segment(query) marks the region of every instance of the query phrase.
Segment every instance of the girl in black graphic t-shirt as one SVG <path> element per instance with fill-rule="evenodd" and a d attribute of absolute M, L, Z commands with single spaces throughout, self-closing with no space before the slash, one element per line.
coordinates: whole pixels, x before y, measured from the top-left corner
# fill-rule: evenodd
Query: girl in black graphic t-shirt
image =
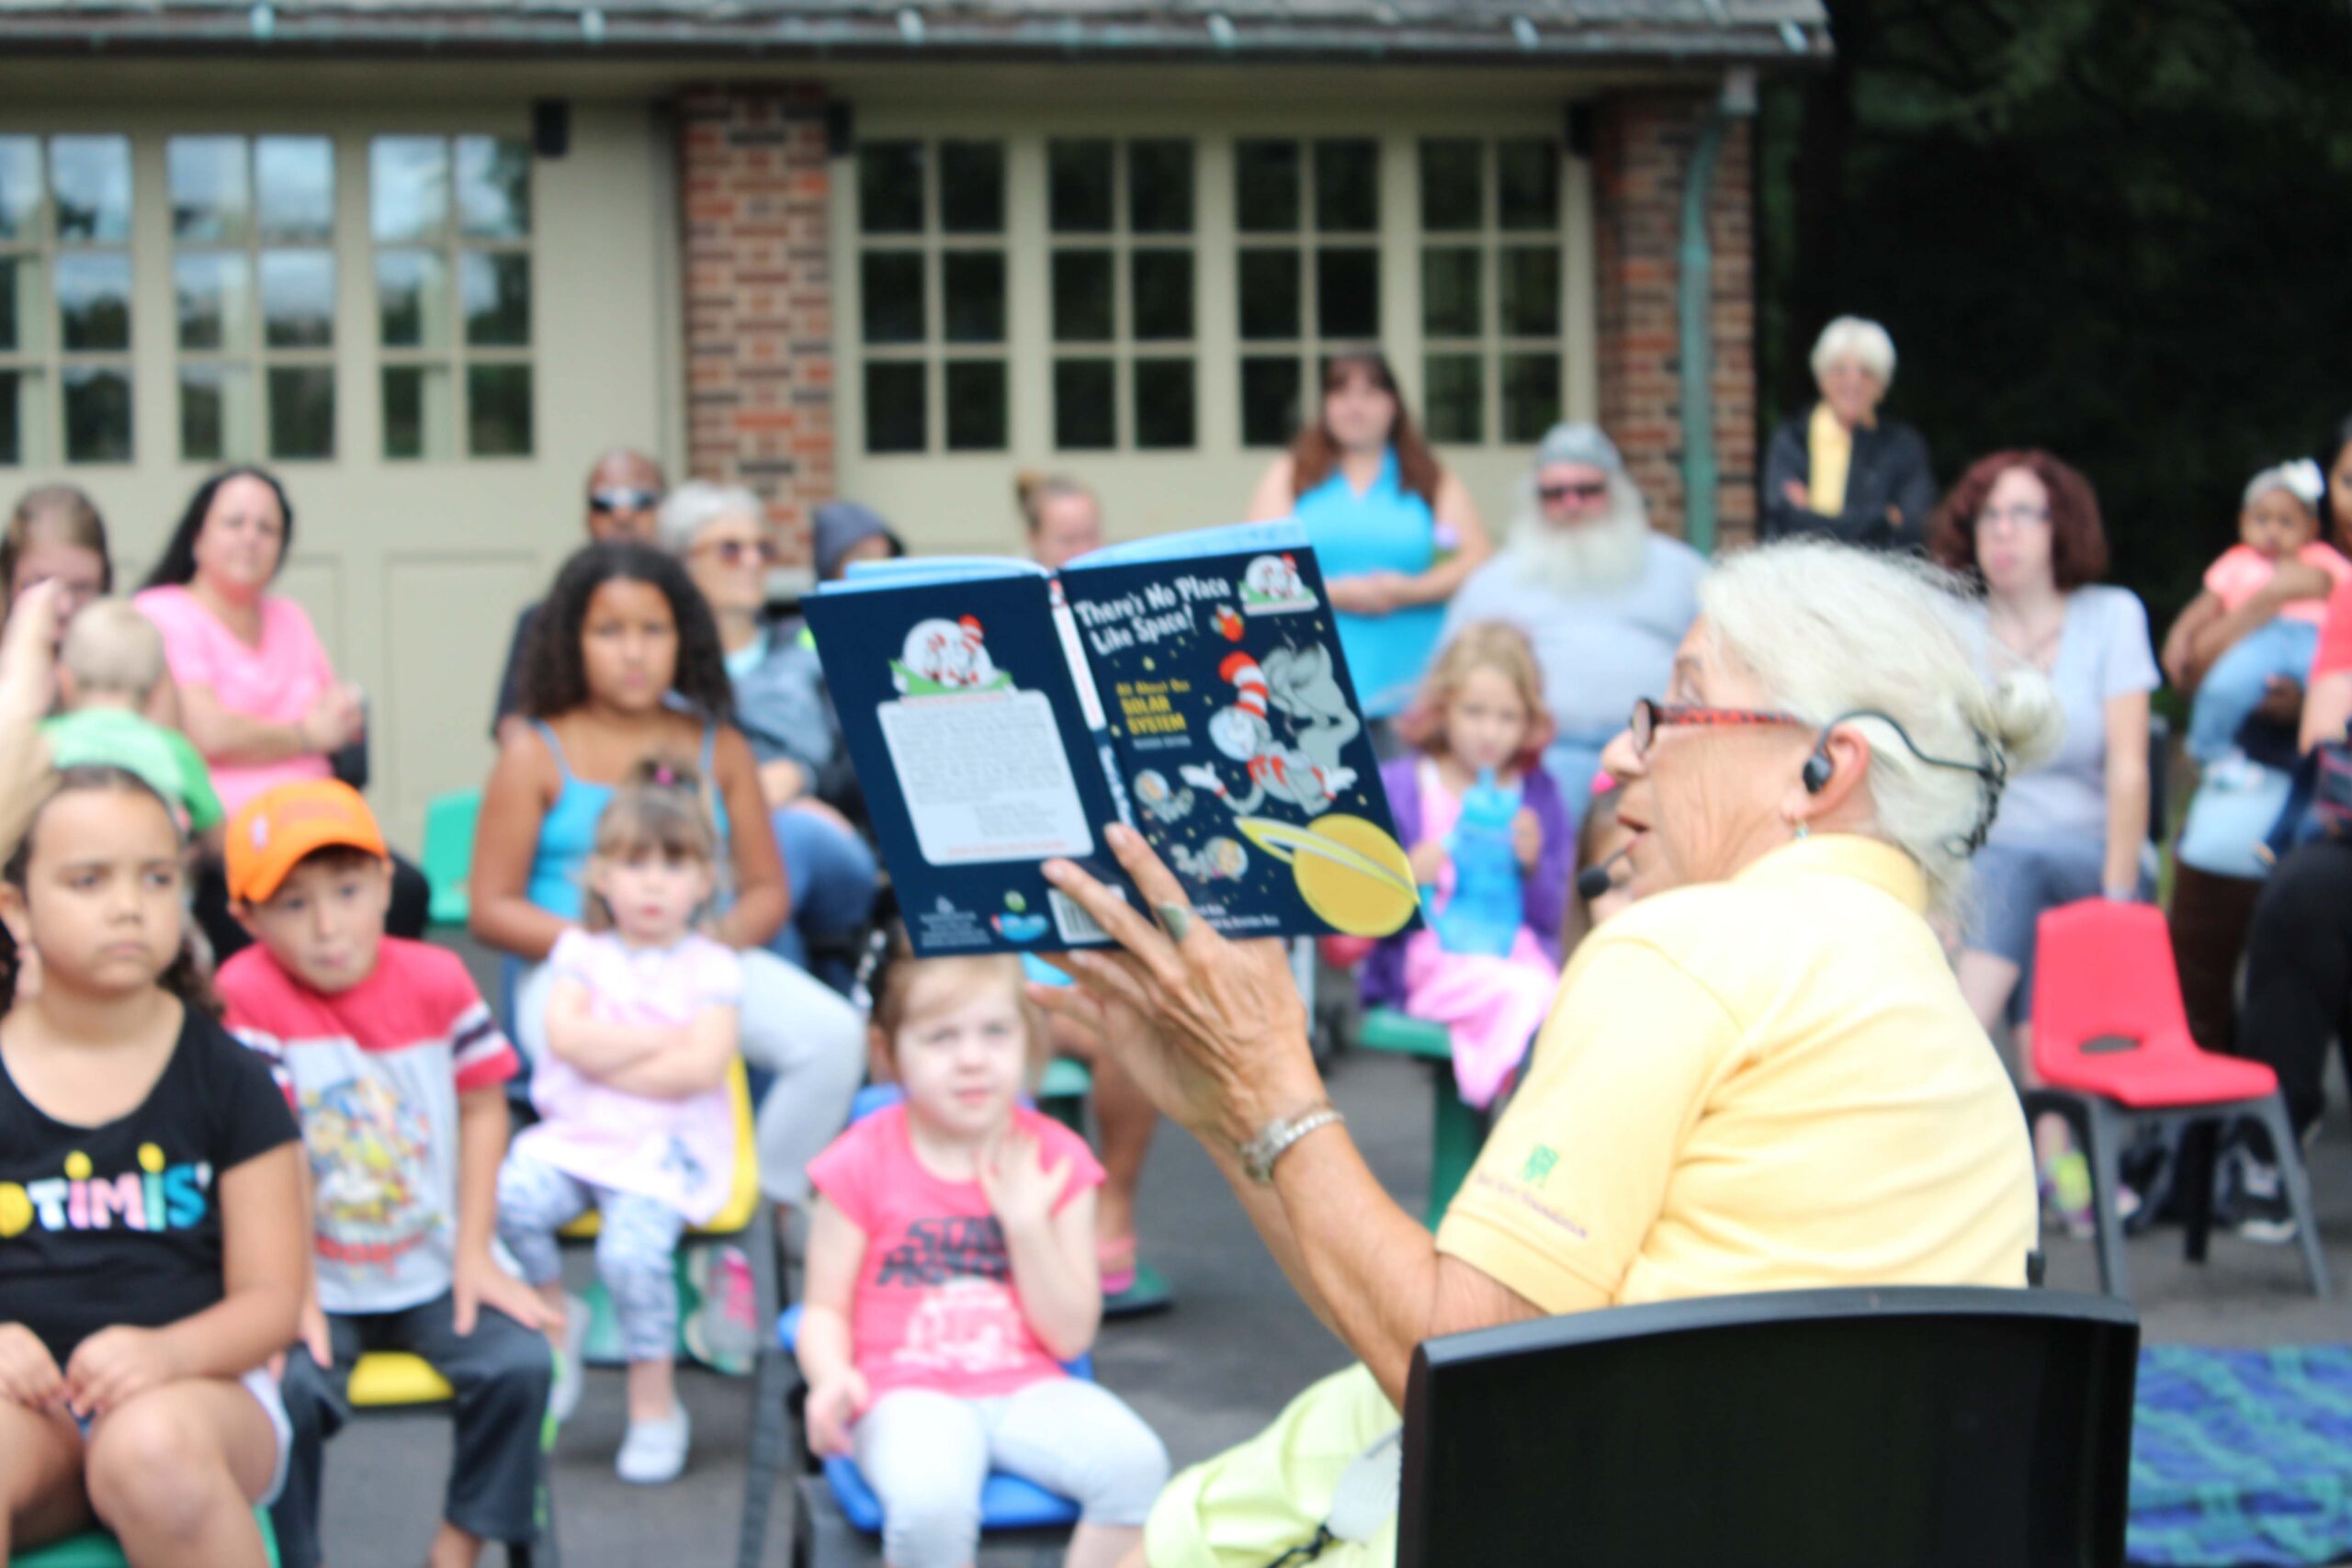
<path fill-rule="evenodd" d="M 300 1187 L 297 1126 L 260 1059 L 236 1045 L 202 1009 L 202 983 L 182 942 L 181 836 L 170 810 L 151 786 L 128 772 L 91 767 L 61 773 L 0 879 L 0 911 L 19 958 L 0 975 L 0 1559 L 102 1522 L 137 1567 L 196 1562 L 260 1568 L 266 1556 L 251 1506 L 274 1492 L 284 1464 L 286 1422 L 266 1362 L 292 1340 L 306 1280 L 310 1230 Z"/>

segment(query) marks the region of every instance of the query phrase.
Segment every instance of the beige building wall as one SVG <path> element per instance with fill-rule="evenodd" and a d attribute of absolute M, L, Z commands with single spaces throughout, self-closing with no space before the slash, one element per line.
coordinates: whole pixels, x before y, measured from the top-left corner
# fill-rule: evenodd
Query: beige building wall
<path fill-rule="evenodd" d="M 567 155 L 532 161 L 531 344 L 537 415 L 531 456 L 390 461 L 382 457 L 377 318 L 368 201 L 368 141 L 385 133 L 530 135 L 528 98 L 485 90 L 440 105 L 401 99 L 394 87 L 426 66 L 356 77 L 310 103 L 282 87 L 264 95 L 209 81 L 200 66 L 167 73 L 178 85 L 102 93 L 1 82 L 0 133 L 127 133 L 133 148 L 133 462 L 0 468 L 0 495 L 58 479 L 86 488 L 107 517 L 120 582 L 134 588 L 159 551 L 189 492 L 215 465 L 180 461 L 166 138 L 195 132 L 332 135 L 336 147 L 335 459 L 274 464 L 297 509 L 297 544 L 280 585 L 311 614 L 338 670 L 364 687 L 370 701 L 374 803 L 396 841 L 415 848 L 425 802 L 436 793 L 480 784 L 492 760 L 487 724 L 514 618 L 582 536 L 582 476 L 599 449 L 626 443 L 672 458 L 677 450 L 677 210 L 668 133 L 647 100 L 574 103 Z M 157 72 L 129 67 L 116 84 Z"/>

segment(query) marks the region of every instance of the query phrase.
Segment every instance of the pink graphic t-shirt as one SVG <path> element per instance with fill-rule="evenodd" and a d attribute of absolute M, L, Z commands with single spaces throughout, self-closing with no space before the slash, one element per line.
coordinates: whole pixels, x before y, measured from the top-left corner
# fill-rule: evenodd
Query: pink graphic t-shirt
<path fill-rule="evenodd" d="M 286 597 L 268 593 L 261 602 L 259 645 L 245 644 L 184 587 L 165 585 L 139 592 L 133 602 L 162 634 L 168 672 L 177 686 L 206 688 L 224 709 L 272 723 L 296 725 L 336 682 L 329 659 L 302 607 Z M 331 765 L 322 753 L 260 764 L 229 763 L 207 757 L 215 788 L 226 813 L 234 814 L 245 802 L 280 784 L 329 777 Z"/>
<path fill-rule="evenodd" d="M 991 1397 L 1068 1374 L 1029 1325 L 1014 1290 L 1002 1231 L 977 1180 L 945 1181 L 923 1168 L 913 1148 L 903 1103 L 868 1116 L 852 1126 L 808 1168 L 809 1181 L 868 1238 L 852 1304 L 853 1358 L 874 1397 L 899 1387 L 921 1387 L 964 1398 Z M 1055 1211 L 1103 1181 L 1103 1171 L 1081 1138 L 1050 1118 L 1024 1108 L 1015 1111 L 1016 1125 L 1038 1141 L 1046 1169 L 1068 1158 L 1070 1168 Z"/>

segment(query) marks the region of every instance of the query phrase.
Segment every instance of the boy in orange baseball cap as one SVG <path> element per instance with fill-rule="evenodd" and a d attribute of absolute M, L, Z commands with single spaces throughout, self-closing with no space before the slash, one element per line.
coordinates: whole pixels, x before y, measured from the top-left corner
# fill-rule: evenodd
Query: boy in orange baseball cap
<path fill-rule="evenodd" d="M 301 1122 L 313 1176 L 316 1284 L 282 1381 L 297 1441 L 274 1519 L 285 1568 L 315 1568 L 324 1438 L 342 1425 L 342 1382 L 363 1350 L 406 1349 L 432 1363 L 458 1390 L 455 1451 L 434 1565 L 474 1562 L 483 1540 L 531 1543 L 541 1476 L 540 1427 L 554 1376 L 539 1300 L 492 1257 L 497 1170 L 508 1140 L 504 1086 L 519 1064 L 460 961 L 448 951 L 384 934 L 393 872 L 380 829 L 363 798 L 347 784 L 327 780 L 285 784 L 251 800 L 228 820 L 224 844 L 231 908 L 255 942 L 221 965 L 217 983 L 232 1032 L 270 1059 Z"/>

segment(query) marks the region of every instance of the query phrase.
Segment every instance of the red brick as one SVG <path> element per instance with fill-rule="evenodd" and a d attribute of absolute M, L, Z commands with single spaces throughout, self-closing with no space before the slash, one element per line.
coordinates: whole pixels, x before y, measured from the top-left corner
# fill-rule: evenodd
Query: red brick
<path fill-rule="evenodd" d="M 820 88 L 807 85 L 706 84 L 683 91 L 682 187 L 686 231 L 684 278 L 687 341 L 690 472 L 717 481 L 750 483 L 762 495 L 791 559 L 808 558 L 808 513 L 831 491 L 834 438 L 828 265 L 830 212 Z"/>

